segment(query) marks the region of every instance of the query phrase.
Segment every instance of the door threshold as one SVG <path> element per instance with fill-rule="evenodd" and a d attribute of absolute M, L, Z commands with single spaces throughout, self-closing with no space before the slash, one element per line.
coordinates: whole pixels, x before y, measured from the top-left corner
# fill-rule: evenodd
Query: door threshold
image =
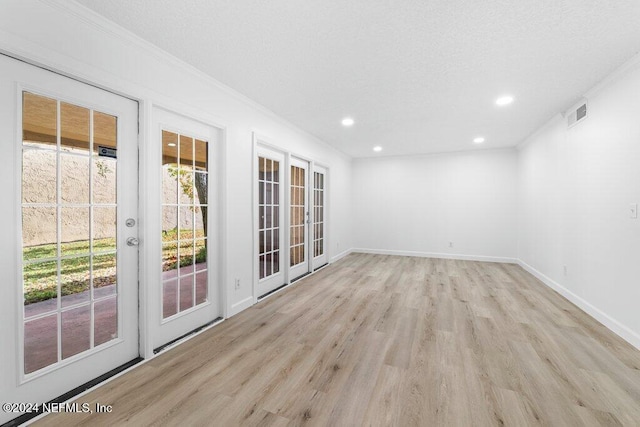
<path fill-rule="evenodd" d="M 120 373 L 143 361 L 143 358 L 138 357 L 120 366 L 113 369 L 102 375 L 79 386 L 47 402 L 46 405 L 61 403 L 68 401 L 94 387 L 102 383 Z M 44 405 L 40 405 L 37 411 L 26 413 L 3 424 L 0 427 L 11 427 L 20 425 L 37 417 L 45 413 L 44 410 Z"/>
<path fill-rule="evenodd" d="M 221 316 L 177 338 L 165 344 L 160 346 L 153 350 L 154 355 L 155 355 L 165 350 L 178 344 L 182 341 L 187 339 L 192 336 L 197 334 L 202 331 L 224 320 Z"/>

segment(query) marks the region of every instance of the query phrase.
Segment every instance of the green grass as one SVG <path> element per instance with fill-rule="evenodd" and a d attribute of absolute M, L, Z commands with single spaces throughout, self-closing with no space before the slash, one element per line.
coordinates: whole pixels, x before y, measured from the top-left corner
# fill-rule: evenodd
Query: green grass
<path fill-rule="evenodd" d="M 24 304 L 26 305 L 57 297 L 58 270 L 56 261 L 37 262 L 48 258 L 56 258 L 57 252 L 55 243 L 23 248 L 23 260 L 36 262 L 24 264 Z M 62 296 L 70 295 L 89 290 L 90 286 L 89 269 L 90 264 L 89 251 L 89 241 L 78 241 L 60 245 L 63 256 L 72 255 L 87 255 L 61 261 L 61 292 Z M 114 254 L 95 254 L 93 266 L 93 284 L 95 288 L 114 284 L 116 280 L 116 258 Z M 177 249 L 178 243 L 163 245 L 163 271 L 175 269 L 178 263 L 177 256 Z M 109 251 L 115 251 L 116 247 L 115 238 L 94 239 L 94 252 Z M 195 263 L 206 262 L 206 247 L 202 239 L 196 242 L 196 250 Z M 163 231 L 163 241 L 175 240 L 178 236 L 178 230 Z M 193 255 L 183 255 L 180 259 L 180 266 L 184 267 L 193 264 Z M 180 239 L 192 239 L 194 233 L 184 230 L 180 230 Z M 204 238 L 204 232 L 198 231 L 195 238 Z"/>

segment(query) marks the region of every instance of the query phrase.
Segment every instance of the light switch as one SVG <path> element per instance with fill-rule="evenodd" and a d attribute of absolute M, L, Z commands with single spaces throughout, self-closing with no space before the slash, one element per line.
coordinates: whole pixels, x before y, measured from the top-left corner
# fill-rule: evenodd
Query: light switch
<path fill-rule="evenodd" d="M 635 219 L 637 219 L 638 213 L 638 204 L 636 203 L 634 203 L 630 205 L 630 218 Z"/>

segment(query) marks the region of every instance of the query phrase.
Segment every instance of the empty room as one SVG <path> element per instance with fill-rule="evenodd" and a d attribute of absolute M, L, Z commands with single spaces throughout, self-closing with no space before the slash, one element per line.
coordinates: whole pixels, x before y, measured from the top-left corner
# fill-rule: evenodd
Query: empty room
<path fill-rule="evenodd" d="M 640 426 L 640 2 L 636 0 L 475 1 L 469 0 L 322 1 L 192 0 L 0 0 L 0 145 L 5 162 L 0 169 L 0 220 L 7 226 L 0 239 L 0 404 L 0 425 L 84 426 L 505 426 Z"/>

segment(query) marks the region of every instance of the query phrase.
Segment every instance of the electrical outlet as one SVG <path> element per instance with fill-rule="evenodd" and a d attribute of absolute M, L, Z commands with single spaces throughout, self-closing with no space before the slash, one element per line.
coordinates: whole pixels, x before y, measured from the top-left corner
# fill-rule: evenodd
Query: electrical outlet
<path fill-rule="evenodd" d="M 236 279 L 235 280 L 235 288 L 236 290 L 240 289 L 240 279 L 238 278 Z"/>
<path fill-rule="evenodd" d="M 634 203 L 630 205 L 630 218 L 633 219 L 637 219 L 638 215 L 638 204 L 636 203 Z"/>
<path fill-rule="evenodd" d="M 451 241 L 449 241 L 449 247 L 453 248 L 451 247 L 453 247 L 453 242 Z"/>

